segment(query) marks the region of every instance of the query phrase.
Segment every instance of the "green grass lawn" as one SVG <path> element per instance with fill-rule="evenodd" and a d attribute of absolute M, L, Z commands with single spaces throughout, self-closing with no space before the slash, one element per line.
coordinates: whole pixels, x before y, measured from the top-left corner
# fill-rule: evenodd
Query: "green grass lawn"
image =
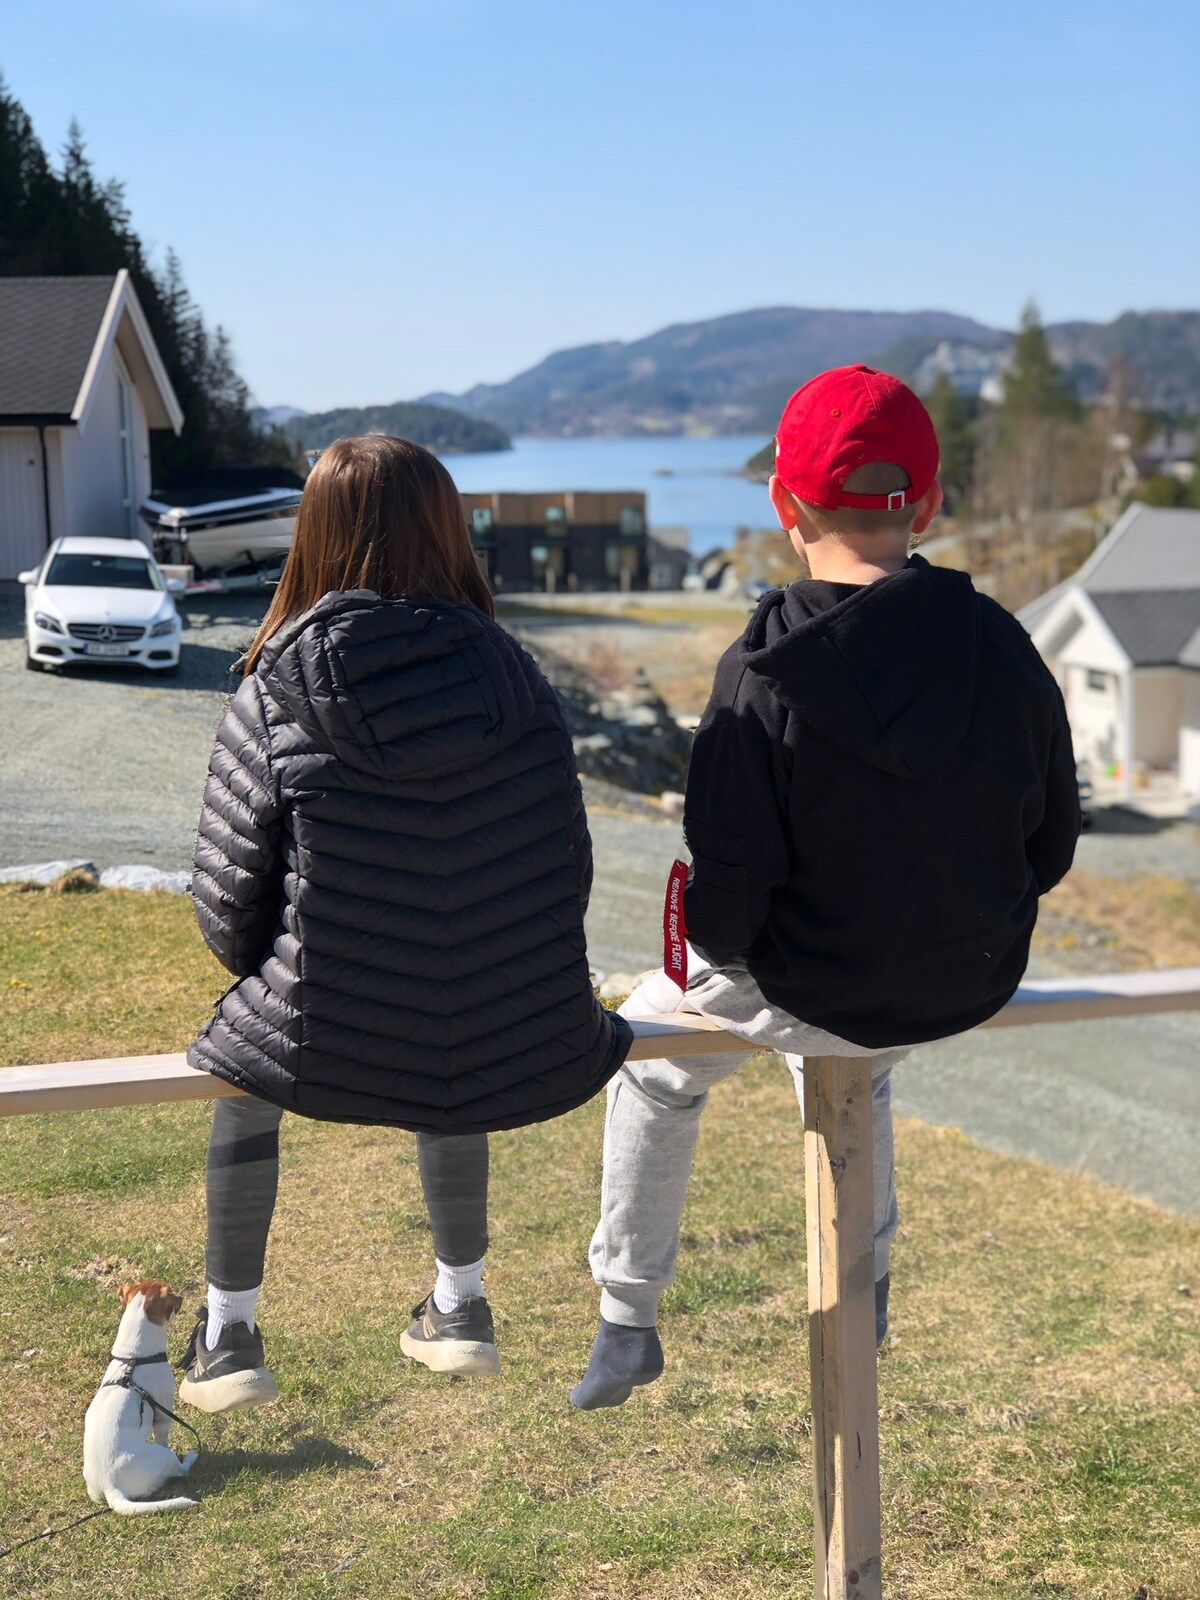
<path fill-rule="evenodd" d="M 147 1520 L 105 1516 L 0 1562 L 0 1596 L 73 1597 L 417 1597 L 421 1600 L 756 1600 L 809 1593 L 811 1537 L 801 1130 L 787 1073 L 764 1057 L 714 1095 L 696 1163 L 679 1281 L 664 1310 L 665 1378 L 617 1412 L 581 1416 L 565 1403 L 587 1353 L 596 1309 L 585 1260 L 599 1177 L 600 1107 L 495 1140 L 490 1284 L 504 1366 L 496 1382 L 442 1380 L 401 1358 L 398 1335 L 430 1280 L 430 1245 L 410 1138 L 398 1133 L 289 1122 L 262 1317 L 283 1401 L 264 1412 L 197 1419 L 206 1450 L 190 1481 L 201 1509 Z M 893 1331 L 880 1364 L 887 1599 L 1195 1600 L 1200 1594 L 1200 1328 L 1200 1226 L 1074 1176 L 986 1152 L 955 1134 L 905 1121 L 898 1137 L 903 1222 L 893 1261 Z M 115 1286 L 140 1274 L 167 1278 L 194 1307 L 202 1289 L 204 1151 L 209 1108 L 190 1106 L 13 1120 L 0 1143 L 0 1547 L 90 1510 L 80 1474 L 82 1415 L 102 1372 L 119 1312 Z M 104 893 L 0 898 L 0 1062 L 181 1048 L 223 984 L 180 899 Z"/>

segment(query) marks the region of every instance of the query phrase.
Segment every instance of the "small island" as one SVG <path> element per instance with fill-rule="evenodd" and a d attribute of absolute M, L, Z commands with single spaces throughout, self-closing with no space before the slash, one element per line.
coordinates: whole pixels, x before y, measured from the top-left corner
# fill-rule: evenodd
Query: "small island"
<path fill-rule="evenodd" d="M 742 470 L 743 475 L 753 481 L 766 483 L 774 471 L 775 451 L 775 442 L 772 438 L 746 462 Z"/>
<path fill-rule="evenodd" d="M 448 407 L 421 402 L 397 402 L 363 407 L 340 408 L 321 413 L 304 414 L 288 419 L 284 431 L 302 450 L 322 449 L 339 438 L 375 433 L 406 438 L 440 455 L 511 450 L 513 441 L 501 427 Z"/>

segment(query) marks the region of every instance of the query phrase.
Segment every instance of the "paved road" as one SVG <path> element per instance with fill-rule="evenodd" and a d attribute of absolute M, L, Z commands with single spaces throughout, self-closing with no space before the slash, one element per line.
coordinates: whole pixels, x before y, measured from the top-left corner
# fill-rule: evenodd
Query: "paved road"
<path fill-rule="evenodd" d="M 78 855 L 104 866 L 143 860 L 173 870 L 190 861 L 198 799 L 230 662 L 251 637 L 259 607 L 249 600 L 224 598 L 189 604 L 183 669 L 178 680 L 154 680 L 119 671 L 63 677 L 25 673 L 17 596 L 0 592 L 0 865 Z M 916 1050 L 896 1076 L 896 1109 L 932 1122 L 954 1125 L 995 1147 L 1090 1172 L 1168 1205 L 1200 1215 L 1200 1014 L 976 1033 Z M 588 932 L 594 964 L 602 971 L 639 971 L 658 960 L 662 883 L 680 843 L 678 825 L 592 809 L 597 872 Z M 1110 813 L 1080 847 L 1080 864 L 1118 877 L 1151 870 L 1200 883 L 1200 830 Z"/>

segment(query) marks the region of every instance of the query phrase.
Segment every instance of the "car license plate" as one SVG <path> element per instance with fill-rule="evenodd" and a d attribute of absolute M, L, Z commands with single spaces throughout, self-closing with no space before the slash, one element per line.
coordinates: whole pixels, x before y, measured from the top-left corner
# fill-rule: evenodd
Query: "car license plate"
<path fill-rule="evenodd" d="M 94 657 L 124 657 L 128 655 L 128 647 L 122 644 L 100 643 L 90 643 L 85 646 L 85 654 Z"/>

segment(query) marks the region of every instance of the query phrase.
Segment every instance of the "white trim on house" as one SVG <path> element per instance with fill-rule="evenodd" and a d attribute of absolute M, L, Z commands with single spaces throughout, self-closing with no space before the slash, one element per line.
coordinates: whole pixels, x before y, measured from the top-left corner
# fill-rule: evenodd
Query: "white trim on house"
<path fill-rule="evenodd" d="M 1083 622 L 1090 622 L 1098 628 L 1110 643 L 1118 662 L 1117 671 L 1128 674 L 1133 668 L 1133 662 L 1105 618 L 1084 589 L 1071 586 L 1036 623 L 1030 635 L 1039 652 L 1047 659 L 1054 660 L 1070 642 L 1065 640 L 1052 649 L 1056 634 L 1071 612 L 1082 613 Z"/>
<path fill-rule="evenodd" d="M 130 283 L 126 299 L 126 308 L 138 338 L 138 342 L 166 415 L 166 420 L 176 435 L 180 434 L 184 421 L 184 416 L 136 294 Z"/>
<path fill-rule="evenodd" d="M 1032 641 L 1053 669 L 1067 703 L 1078 757 L 1091 765 L 1097 756 L 1099 728 L 1106 723 L 1117 741 L 1107 759 L 1116 761 L 1121 771 L 1120 792 L 1124 799 L 1131 795 L 1134 752 L 1134 664 L 1113 630 L 1085 590 L 1071 585 L 1063 591 L 1031 630 Z M 1098 704 L 1081 686 L 1081 675 L 1089 681 L 1094 671 L 1112 685 Z M 1091 645 L 1080 662 L 1074 648 L 1080 635 L 1085 633 Z"/>
<path fill-rule="evenodd" d="M 82 423 L 94 397 L 96 381 L 119 320 L 125 283 L 128 279 L 127 269 L 120 269 L 116 275 L 105 312 L 91 350 L 89 358 L 71 414 L 71 422 L 77 426 Z"/>
<path fill-rule="evenodd" d="M 113 287 L 71 414 L 71 422 L 82 427 L 95 397 L 97 380 L 108 351 L 117 339 L 124 316 L 128 316 L 143 360 L 161 406 L 162 420 L 178 435 L 182 429 L 184 417 L 135 292 L 127 269 L 123 268 L 116 273 Z M 156 419 L 151 419 L 151 426 L 163 425 Z"/>

